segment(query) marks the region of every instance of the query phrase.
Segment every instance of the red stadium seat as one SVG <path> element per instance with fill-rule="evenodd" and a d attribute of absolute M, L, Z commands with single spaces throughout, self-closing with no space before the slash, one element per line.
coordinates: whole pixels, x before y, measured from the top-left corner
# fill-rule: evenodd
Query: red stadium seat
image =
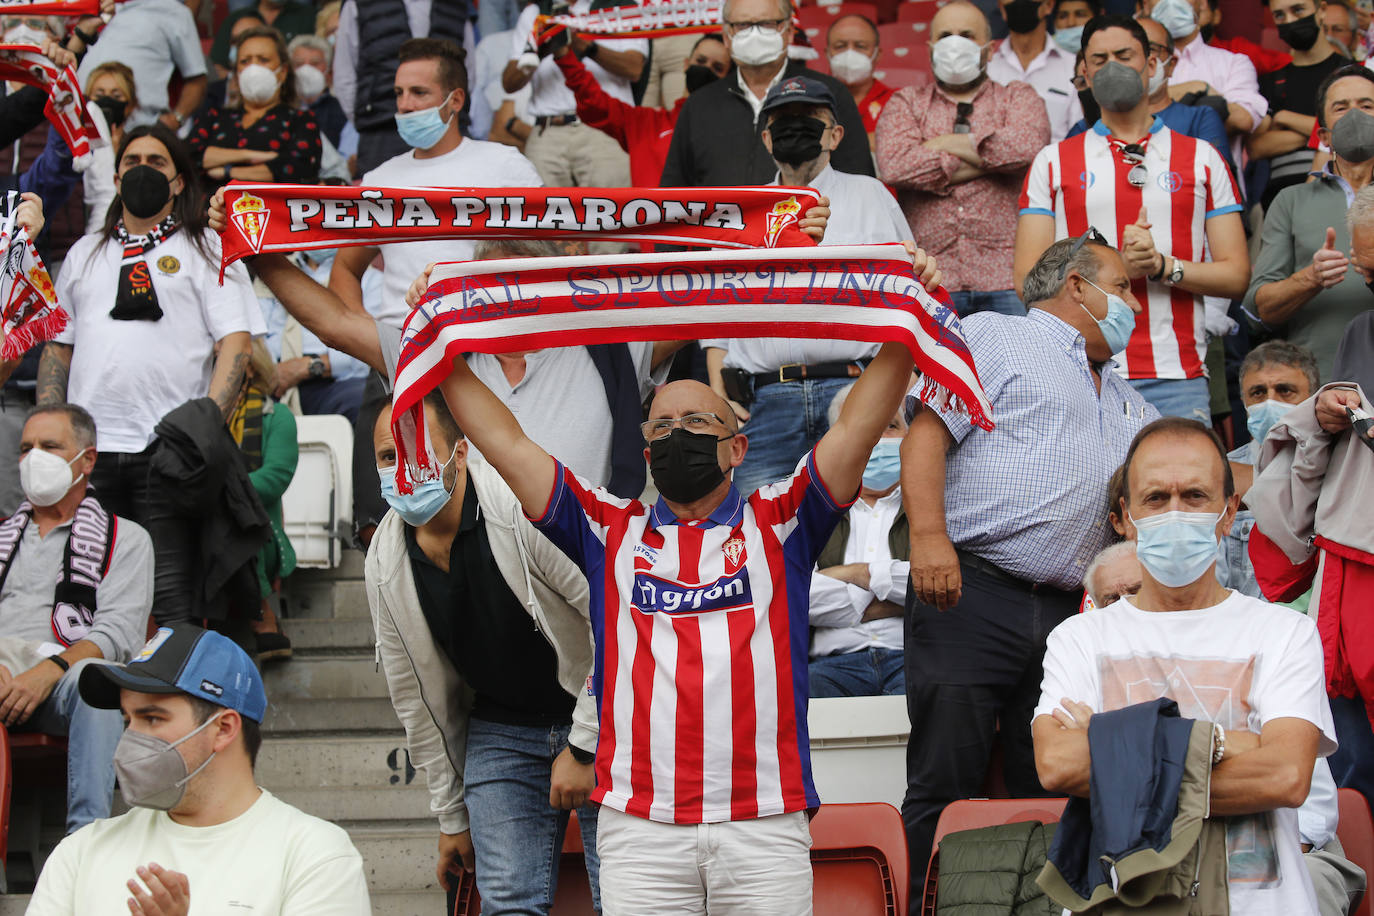
<path fill-rule="evenodd" d="M 857 14 L 876 22 L 878 14 L 877 4 L 868 2 L 842 2 L 840 3 L 821 3 L 820 7 L 829 12 L 831 21 L 843 15 Z"/>
<path fill-rule="evenodd" d="M 896 16 L 896 22 L 912 22 L 928 24 L 943 2 L 935 2 L 935 0 L 905 0 L 897 7 Z"/>
<path fill-rule="evenodd" d="M 11 809 L 11 800 L 15 769 L 21 770 L 21 782 L 26 785 L 54 784 L 65 786 L 67 741 L 65 737 L 33 732 L 10 733 L 7 729 L 0 727 L 0 769 L 4 770 L 0 778 L 0 868 L 7 859 Z"/>
<path fill-rule="evenodd" d="M 877 68 L 894 68 L 923 70 L 929 72 L 930 66 L 927 23 L 898 22 L 879 26 L 880 50 Z"/>
<path fill-rule="evenodd" d="M 928 84 L 933 79 L 928 70 L 914 68 L 892 67 L 884 67 L 880 66 L 875 69 L 874 73 L 877 80 L 891 87 L 899 89 L 911 86 L 919 86 Z"/>
<path fill-rule="evenodd" d="M 897 809 L 886 803 L 823 804 L 811 822 L 813 877 L 813 912 L 819 916 L 905 916 L 909 882 L 909 866 L 904 825 Z"/>
<path fill-rule="evenodd" d="M 938 820 L 924 888 L 923 913 L 932 916 L 935 912 L 938 877 L 938 852 L 941 839 L 952 832 L 1026 821 L 1039 821 L 1043 823 L 1058 823 L 1068 799 L 1060 798 L 1023 798 L 1019 799 L 976 799 L 955 801 L 946 807 Z"/>
<path fill-rule="evenodd" d="M 1365 870 L 1366 875 L 1374 874 L 1374 824 L 1368 803 L 1359 791 L 1342 787 L 1338 792 L 1338 804 L 1339 818 L 1337 834 L 1347 859 Z M 1354 912 L 1354 916 L 1371 916 L 1371 894 L 1367 890 Z"/>

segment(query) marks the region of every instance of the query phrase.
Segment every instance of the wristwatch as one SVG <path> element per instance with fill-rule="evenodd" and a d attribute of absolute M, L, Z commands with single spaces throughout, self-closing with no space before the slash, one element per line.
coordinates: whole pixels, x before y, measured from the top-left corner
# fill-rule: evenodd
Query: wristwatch
<path fill-rule="evenodd" d="M 1183 279 L 1184 273 L 1184 262 L 1176 258 L 1171 259 L 1173 263 L 1172 270 L 1163 279 L 1165 284 L 1171 286 L 1175 286 Z"/>
<path fill-rule="evenodd" d="M 318 356 L 311 356 L 311 360 L 309 364 L 308 371 L 309 378 L 314 379 L 320 379 L 324 377 L 325 373 L 325 365 L 323 360 Z"/>

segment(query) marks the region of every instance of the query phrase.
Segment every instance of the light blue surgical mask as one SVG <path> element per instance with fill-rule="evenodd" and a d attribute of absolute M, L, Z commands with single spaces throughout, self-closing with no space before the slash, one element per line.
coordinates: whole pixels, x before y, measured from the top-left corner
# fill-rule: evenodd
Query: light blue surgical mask
<path fill-rule="evenodd" d="M 1162 0 L 1150 12 L 1149 17 L 1164 27 L 1175 40 L 1186 38 L 1196 30 L 1196 13 L 1189 0 Z"/>
<path fill-rule="evenodd" d="M 901 438 L 886 437 L 879 439 L 867 462 L 863 474 L 863 485 L 871 490 L 880 491 L 888 489 L 898 482 L 900 474 L 900 451 Z"/>
<path fill-rule="evenodd" d="M 405 494 L 398 490 L 395 478 L 396 467 L 378 467 L 382 497 L 410 527 L 421 527 L 436 516 L 451 499 L 452 491 L 445 487 L 443 481 L 446 469 L 456 453 L 457 442 L 453 452 L 436 477 L 413 484 L 411 493 Z"/>
<path fill-rule="evenodd" d="M 1067 52 L 1076 55 L 1081 48 L 1084 26 L 1080 24 L 1075 26 L 1057 29 L 1052 36 L 1057 45 Z"/>
<path fill-rule="evenodd" d="M 1295 405 L 1289 403 L 1270 399 L 1263 402 L 1247 407 L 1247 428 L 1252 438 L 1257 444 L 1263 442 L 1272 428 L 1284 414 Z"/>
<path fill-rule="evenodd" d="M 1083 302 L 1079 304 L 1094 320 L 1102 332 L 1112 355 L 1124 351 L 1136 326 L 1136 316 L 1121 296 L 1103 290 L 1085 277 L 1081 278 L 1095 289 L 1103 293 L 1107 300 L 1108 312 L 1105 318 L 1097 319 Z"/>
<path fill-rule="evenodd" d="M 453 117 L 452 111 L 448 119 L 441 118 L 439 113 L 444 103 L 434 107 L 406 113 L 397 113 L 394 117 L 400 137 L 408 146 L 418 150 L 426 150 L 436 145 L 446 132 Z"/>
<path fill-rule="evenodd" d="M 1179 588 L 1195 582 L 1208 572 L 1217 559 L 1219 546 L 1216 527 L 1222 515 L 1213 513 L 1195 513 L 1176 510 L 1137 520 L 1130 518 L 1137 530 L 1136 547 L 1138 559 L 1151 577 L 1166 587 Z"/>

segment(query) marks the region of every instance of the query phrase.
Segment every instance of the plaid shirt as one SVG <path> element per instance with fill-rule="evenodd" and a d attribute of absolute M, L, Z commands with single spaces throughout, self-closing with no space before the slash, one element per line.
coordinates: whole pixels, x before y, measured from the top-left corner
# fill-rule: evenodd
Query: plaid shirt
<path fill-rule="evenodd" d="M 947 456 L 945 498 L 947 530 L 952 543 L 1020 578 L 1065 589 L 1077 588 L 1088 563 L 1108 543 L 1107 484 L 1137 431 L 1160 414 L 1106 363 L 1101 370 L 1101 393 L 1095 390 L 1082 336 L 1072 327 L 1042 309 L 1031 308 L 1026 319 L 981 311 L 960 322 L 998 425 L 991 433 L 974 429 L 966 416 L 951 409 L 939 414 L 956 442 Z M 919 383 L 905 401 L 910 413 Z"/>
<path fill-rule="evenodd" d="M 933 84 L 900 89 L 886 104 L 878 121 L 876 151 L 880 179 L 898 190 L 898 197 L 917 243 L 939 260 L 947 290 L 1011 290 L 1017 200 L 1026 170 L 1038 151 L 1050 142 L 1050 128 L 1044 102 L 1027 82 L 1001 85 L 988 78 L 971 101 L 970 137 L 989 174 L 955 185 L 948 180 L 964 162 L 955 155 L 926 148 L 924 141 L 953 132 L 958 105 Z"/>

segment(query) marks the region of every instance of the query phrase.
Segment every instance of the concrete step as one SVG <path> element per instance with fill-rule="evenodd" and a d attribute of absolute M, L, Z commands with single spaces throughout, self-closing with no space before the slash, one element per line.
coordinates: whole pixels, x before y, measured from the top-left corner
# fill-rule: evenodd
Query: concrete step
<path fill-rule="evenodd" d="M 377 822 L 422 820 L 430 816 L 429 795 L 423 779 L 408 786 L 402 785 L 380 787 L 285 788 L 275 793 L 284 801 L 308 813 L 332 822 L 364 820 Z"/>
<path fill-rule="evenodd" d="M 444 916 L 447 902 L 446 894 L 441 888 L 433 891 L 419 892 L 400 891 L 396 892 L 382 892 L 370 895 L 371 909 L 373 916 Z"/>
<path fill-rule="evenodd" d="M 299 568 L 293 573 L 290 581 L 319 581 L 331 579 L 356 579 L 361 580 L 364 576 L 365 553 L 359 549 L 347 548 L 342 551 L 340 565 L 333 569 Z"/>
<path fill-rule="evenodd" d="M 310 734 L 338 734 L 374 736 L 379 733 L 400 733 L 401 727 L 388 698 L 382 697 L 327 699 L 276 698 L 268 687 L 269 704 L 264 721 L 264 733 L 269 737 Z"/>
<path fill-rule="evenodd" d="M 0 916 L 24 916 L 29 904 L 30 895 L 24 894 L 20 895 L 0 895 Z M 374 916 L 378 912 L 374 907 Z"/>
<path fill-rule="evenodd" d="M 255 771 L 259 783 L 277 793 L 290 788 L 328 788 L 351 787 L 381 788 L 425 783 L 423 777 L 410 766 L 403 733 L 398 728 L 394 731 L 373 735 L 337 737 L 330 736 L 270 737 L 265 740 L 259 754 Z"/>
<path fill-rule="evenodd" d="M 286 617 L 311 619 L 330 618 L 370 618 L 364 581 L 360 579 L 337 579 L 313 577 L 300 580 L 293 574 L 287 585 L 287 604 Z"/>
<path fill-rule="evenodd" d="M 375 644 L 371 619 L 353 618 L 294 618 L 282 620 L 281 625 L 297 652 L 321 650 L 352 650 L 372 652 Z"/>
<path fill-rule="evenodd" d="M 345 698 L 386 698 L 388 693 L 384 674 L 377 669 L 373 652 L 340 650 L 326 653 L 299 652 L 289 661 L 267 666 L 263 678 L 267 695 L 271 700 Z"/>
<path fill-rule="evenodd" d="M 387 822 L 341 822 L 363 859 L 371 892 L 401 891 L 412 893 L 442 893 L 435 874 L 439 831 L 437 820 L 429 818 L 423 820 Z"/>

